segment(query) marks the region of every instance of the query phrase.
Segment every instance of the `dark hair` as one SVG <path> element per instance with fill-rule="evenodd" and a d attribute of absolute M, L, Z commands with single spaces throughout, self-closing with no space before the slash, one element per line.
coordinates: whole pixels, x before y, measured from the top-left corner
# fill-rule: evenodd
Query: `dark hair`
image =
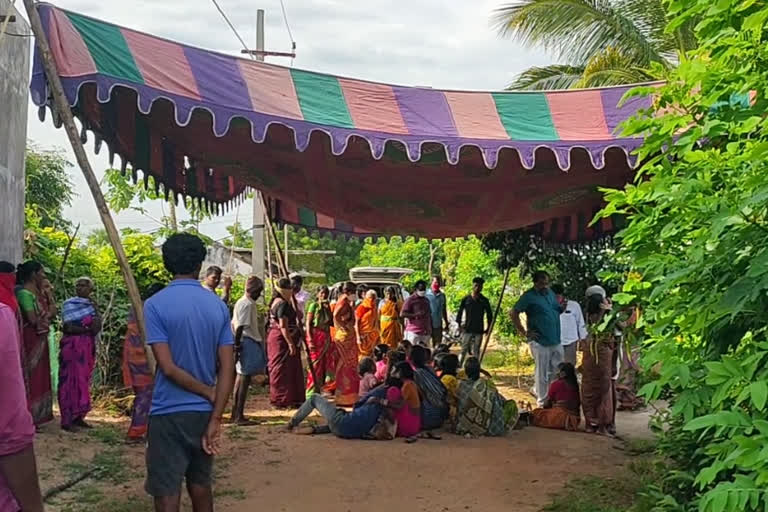
<path fill-rule="evenodd" d="M 291 284 L 295 286 L 302 286 L 304 281 L 302 276 L 298 274 L 291 276 Z"/>
<path fill-rule="evenodd" d="M 145 301 L 160 291 L 166 286 L 161 283 L 153 283 L 146 289 L 143 298 Z"/>
<path fill-rule="evenodd" d="M 464 364 L 464 369 L 468 379 L 474 381 L 479 380 L 481 371 L 481 366 L 480 362 L 478 358 L 474 356 L 469 356 L 466 360 Z"/>
<path fill-rule="evenodd" d="M 589 315 L 598 314 L 601 312 L 601 306 L 603 302 L 604 298 L 601 294 L 591 294 L 587 299 L 587 312 Z"/>
<path fill-rule="evenodd" d="M 364 357 L 359 361 L 358 368 L 358 372 L 360 376 L 364 376 L 367 373 L 376 373 L 376 367 L 375 363 L 373 359 L 369 357 Z"/>
<path fill-rule="evenodd" d="M 342 291 L 345 293 L 350 293 L 355 292 L 356 288 L 356 285 L 350 281 L 343 284 Z"/>
<path fill-rule="evenodd" d="M 277 283 L 277 288 L 286 289 L 290 289 L 291 287 L 291 283 L 289 279 L 287 278 L 280 278 Z"/>
<path fill-rule="evenodd" d="M 387 353 L 389 352 L 390 348 L 387 344 L 379 344 L 374 347 L 373 353 L 376 361 L 382 361 Z"/>
<path fill-rule="evenodd" d="M 450 354 L 444 354 L 440 359 L 440 369 L 444 374 L 456 376 L 458 371 L 459 363 L 459 357 L 455 354 L 448 353 Z"/>
<path fill-rule="evenodd" d="M 400 375 L 400 379 L 409 379 L 414 380 L 414 373 L 413 369 L 409 363 L 404 361 L 398 363 L 393 367 L 392 372 L 397 371 Z"/>
<path fill-rule="evenodd" d="M 482 277 L 475 277 L 472 282 L 474 286 L 474 284 L 484 285 L 485 281 Z"/>
<path fill-rule="evenodd" d="M 330 292 L 328 286 L 324 285 L 322 285 L 318 288 L 317 293 L 317 295 L 319 295 L 324 292 L 330 295 Z"/>
<path fill-rule="evenodd" d="M 428 357 L 427 349 L 422 346 L 417 344 L 412 347 L 410 355 L 411 357 L 411 361 L 416 368 L 423 368 L 427 365 Z"/>
<path fill-rule="evenodd" d="M 384 290 L 384 295 L 386 296 L 390 294 L 390 293 L 396 295 L 396 290 L 394 286 L 387 286 Z"/>
<path fill-rule="evenodd" d="M 223 271 L 219 266 L 213 265 L 209 266 L 206 270 L 205 277 L 209 277 L 213 275 L 220 276 L 222 275 Z"/>
<path fill-rule="evenodd" d="M 398 347 L 398 351 L 402 348 L 404 352 L 410 349 L 414 346 L 413 345 L 409 340 L 405 339 L 404 339 L 399 342 Z"/>
<path fill-rule="evenodd" d="M 367 288 L 366 285 L 362 284 L 360 284 L 356 286 L 356 294 L 361 295 L 361 294 L 365 294 L 367 292 Z"/>
<path fill-rule="evenodd" d="M 564 373 L 566 382 L 578 393 L 579 391 L 579 386 L 575 368 L 573 364 L 569 362 L 563 362 L 558 365 L 558 369 Z"/>
<path fill-rule="evenodd" d="M 551 285 L 551 290 L 557 295 L 564 295 L 565 293 L 565 289 L 563 285 L 559 283 Z"/>
<path fill-rule="evenodd" d="M 33 260 L 29 260 L 17 266 L 17 283 L 22 285 L 28 282 L 32 279 L 33 275 L 43 269 L 43 266 L 38 262 Z"/>
<path fill-rule="evenodd" d="M 550 278 L 549 274 L 545 271 L 540 270 L 534 272 L 532 278 L 533 282 L 536 283 L 545 278 Z"/>
<path fill-rule="evenodd" d="M 16 267 L 12 264 L 6 261 L 0 261 L 0 273 L 15 273 L 16 271 Z"/>
<path fill-rule="evenodd" d="M 190 275 L 197 274 L 206 256 L 206 248 L 202 240 L 197 236 L 187 233 L 177 233 L 169 237 L 162 246 L 163 261 L 166 268 L 172 275 Z"/>
<path fill-rule="evenodd" d="M 426 281 L 422 279 L 420 280 L 418 280 L 414 285 L 414 290 L 418 290 L 422 288 L 425 289 L 426 289 L 427 285 Z"/>

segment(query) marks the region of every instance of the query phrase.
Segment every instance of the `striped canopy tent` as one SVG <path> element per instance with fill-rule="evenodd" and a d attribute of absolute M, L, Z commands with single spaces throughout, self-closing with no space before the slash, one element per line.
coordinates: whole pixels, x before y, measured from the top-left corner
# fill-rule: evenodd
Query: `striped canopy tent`
<path fill-rule="evenodd" d="M 396 234 L 444 238 L 522 228 L 532 229 L 547 239 L 561 241 L 589 240 L 616 229 L 610 219 L 588 226 L 603 199 L 597 187 L 619 187 L 633 178 L 636 162 L 631 153 L 643 140 L 619 137 L 617 128 L 625 119 L 651 104 L 649 97 L 620 101 L 630 87 L 554 92 L 466 92 L 382 84 L 266 64 L 176 43 L 41 3 L 38 7 L 67 98 L 86 132 L 92 131 L 97 152 L 103 143 L 131 169 L 152 177 L 168 194 L 201 200 L 218 210 L 242 199 L 247 188 L 259 189 L 269 198 L 270 215 L 276 220 L 322 230 L 367 236 Z M 31 88 L 33 101 L 40 107 L 41 118 L 52 103 L 40 57 L 36 56 Z"/>

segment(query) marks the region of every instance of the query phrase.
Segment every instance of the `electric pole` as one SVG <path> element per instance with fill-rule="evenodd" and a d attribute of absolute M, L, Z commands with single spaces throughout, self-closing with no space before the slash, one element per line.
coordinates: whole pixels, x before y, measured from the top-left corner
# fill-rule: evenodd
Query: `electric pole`
<path fill-rule="evenodd" d="M 264 231 L 265 217 L 266 213 L 263 208 L 259 197 L 260 191 L 254 190 L 253 204 L 252 253 L 252 273 L 256 275 L 266 283 L 266 277 L 264 265 L 265 259 L 265 240 Z M 253 56 L 257 61 L 264 62 L 264 9 L 257 9 L 257 16 L 256 39 L 256 51 Z"/>

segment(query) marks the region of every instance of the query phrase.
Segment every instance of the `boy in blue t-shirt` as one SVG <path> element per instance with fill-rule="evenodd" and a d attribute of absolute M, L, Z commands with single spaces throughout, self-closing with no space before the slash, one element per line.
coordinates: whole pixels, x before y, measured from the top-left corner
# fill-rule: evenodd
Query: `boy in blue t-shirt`
<path fill-rule="evenodd" d="M 157 364 L 148 432 L 146 491 L 154 497 L 155 511 L 178 511 L 182 484 L 185 479 L 195 511 L 214 511 L 211 483 L 213 456 L 218 453 L 221 417 L 234 385 L 234 343 L 227 306 L 217 296 L 200 286 L 198 279 L 207 250 L 200 238 L 190 234 L 174 234 L 162 246 L 164 265 L 174 278 L 169 285 L 146 301 L 144 309 L 148 343 L 152 348 Z"/>

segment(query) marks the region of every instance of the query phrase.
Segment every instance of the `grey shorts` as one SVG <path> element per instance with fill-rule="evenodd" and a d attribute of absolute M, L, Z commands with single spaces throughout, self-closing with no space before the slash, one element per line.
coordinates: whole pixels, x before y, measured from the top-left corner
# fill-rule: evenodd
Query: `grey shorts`
<path fill-rule="evenodd" d="M 148 430 L 146 456 L 147 476 L 145 484 L 145 491 L 153 497 L 175 496 L 180 493 L 183 481 L 186 477 L 187 484 L 210 486 L 212 481 L 213 457 L 205 453 L 202 448 L 202 438 L 207 428 L 211 416 L 211 412 L 181 412 L 164 415 L 150 415 Z"/>

